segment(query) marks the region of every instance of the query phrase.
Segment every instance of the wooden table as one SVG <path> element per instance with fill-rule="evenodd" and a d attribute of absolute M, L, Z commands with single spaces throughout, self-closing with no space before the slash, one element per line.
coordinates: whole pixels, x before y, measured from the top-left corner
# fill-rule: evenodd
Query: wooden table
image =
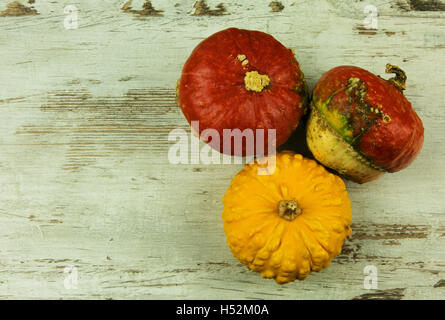
<path fill-rule="evenodd" d="M 0 297 L 6 299 L 28 298 L 71 299 L 318 299 L 444 299 L 445 191 L 445 72 L 445 2 L 430 0 L 317 1 L 289 0 L 269 6 L 269 1 L 227 0 L 208 1 L 208 7 L 194 8 L 194 0 L 151 1 L 154 11 L 140 1 L 129 4 L 119 0 L 88 1 L 78 0 L 60 2 L 36 0 L 34 4 L 22 3 L 27 9 L 14 5 L 0 16 L 0 113 Z M 353 235 L 328 269 L 310 275 L 307 279 L 280 286 L 244 268 L 232 255 L 225 241 L 221 216 L 222 198 L 230 181 L 243 165 L 169 164 L 168 151 L 174 142 L 167 140 L 172 129 L 189 130 L 188 124 L 175 103 L 175 85 L 183 64 L 192 50 L 201 40 L 215 32 L 231 26 L 266 31 L 295 51 L 311 89 L 324 72 L 335 66 L 346 64 L 357 65 L 383 76 L 386 62 L 398 65 L 408 74 L 406 94 L 425 125 L 425 142 L 421 153 L 409 168 L 364 185 L 346 182 L 352 203 Z M 376 266 L 378 289 L 366 289 L 364 285 L 367 265 Z M 304 139 L 301 128 L 295 139 Z M 2 1 L 0 10 L 7 8 Z"/>

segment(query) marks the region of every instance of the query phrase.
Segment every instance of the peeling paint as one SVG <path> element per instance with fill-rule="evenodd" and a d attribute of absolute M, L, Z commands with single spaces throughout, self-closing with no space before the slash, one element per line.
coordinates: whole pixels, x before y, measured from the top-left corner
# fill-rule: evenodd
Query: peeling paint
<path fill-rule="evenodd" d="M 218 9 L 213 10 L 208 6 L 205 0 L 199 0 L 193 6 L 195 10 L 193 14 L 195 16 L 218 16 L 226 14 L 226 10 L 222 2 L 215 7 Z"/>
<path fill-rule="evenodd" d="M 390 240 L 403 239 L 423 239 L 428 238 L 429 232 L 430 234 L 431 227 L 426 225 L 403 225 L 395 224 L 391 225 L 387 224 L 352 224 L 352 228 L 354 231 L 351 238 L 356 239 Z"/>
<path fill-rule="evenodd" d="M 445 11 L 445 3 L 441 2 L 437 0 L 409 0 L 405 1 L 406 5 L 404 7 L 402 2 L 399 2 L 399 7 L 403 8 L 403 9 L 407 10 L 418 11 Z"/>
<path fill-rule="evenodd" d="M 163 16 L 162 12 L 164 11 L 162 10 L 158 10 L 154 8 L 151 2 L 152 1 L 147 0 L 143 5 L 141 10 L 137 10 L 131 8 L 132 1 L 133 0 L 129 0 L 122 6 L 121 10 L 127 13 L 131 13 L 143 16 Z"/>
<path fill-rule="evenodd" d="M 38 15 L 38 12 L 34 8 L 25 6 L 18 1 L 14 1 L 9 3 L 8 3 L 5 10 L 0 12 L 0 16 L 25 16 Z"/>
<path fill-rule="evenodd" d="M 380 290 L 376 290 L 372 292 L 363 294 L 357 297 L 355 297 L 351 300 L 401 300 L 404 296 L 405 288 L 393 288 L 395 289 Z"/>
<path fill-rule="evenodd" d="M 277 1 L 273 1 L 269 3 L 269 7 L 271 7 L 272 12 L 280 12 L 284 9 L 284 5 L 281 2 Z"/>
<path fill-rule="evenodd" d="M 61 90 L 48 93 L 45 103 L 40 109 L 49 117 L 51 125 L 30 124 L 22 126 L 16 131 L 16 135 L 32 137 L 44 142 L 49 136 L 61 138 L 65 136 L 67 147 L 64 161 L 61 169 L 69 171 L 77 171 L 96 163 L 98 159 L 110 157 L 124 157 L 130 153 L 141 149 L 153 151 L 168 147 L 167 137 L 172 127 L 162 122 L 162 118 L 172 114 L 176 115 L 178 110 L 174 101 L 175 95 L 174 90 L 168 89 L 134 89 L 122 96 L 94 97 L 87 89 L 78 88 L 70 90 Z M 67 126 L 61 115 L 66 115 L 78 122 L 75 126 Z M 146 119 L 158 119 L 157 125 L 147 124 Z M 45 222 L 56 223 L 56 221 L 40 221 Z"/>
<path fill-rule="evenodd" d="M 443 279 L 440 280 L 432 286 L 435 288 L 442 287 L 445 287 L 445 280 Z"/>

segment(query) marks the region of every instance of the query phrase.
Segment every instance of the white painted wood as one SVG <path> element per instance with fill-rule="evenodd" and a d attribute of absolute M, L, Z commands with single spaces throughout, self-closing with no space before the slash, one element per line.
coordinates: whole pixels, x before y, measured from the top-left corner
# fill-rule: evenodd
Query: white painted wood
<path fill-rule="evenodd" d="M 445 11 L 419 11 L 404 1 L 285 1 L 282 12 L 272 12 L 268 1 L 223 1 L 227 14 L 220 16 L 192 16 L 194 1 L 152 1 L 153 7 L 163 11 L 163 16 L 155 17 L 122 12 L 123 2 L 115 0 L 92 1 L 80 0 L 53 2 L 36 0 L 37 16 L 0 17 L 0 146 L 0 297 L 7 299 L 27 298 L 174 299 L 338 299 L 365 298 L 444 299 L 445 171 L 443 164 L 445 152 L 445 75 L 442 70 L 445 59 Z M 231 254 L 225 241 L 221 218 L 222 206 L 221 199 L 230 181 L 242 165 L 173 165 L 168 162 L 168 133 L 175 128 L 188 129 L 188 125 L 174 101 L 174 89 L 184 61 L 201 40 L 215 32 L 230 26 L 267 31 L 294 50 L 311 88 L 323 72 L 337 65 L 348 64 L 358 65 L 383 76 L 386 62 L 401 66 L 408 74 L 406 94 L 423 121 L 425 128 L 425 143 L 420 155 L 408 169 L 364 185 L 347 182 L 353 209 L 353 236 L 329 268 L 306 279 L 281 286 L 245 269 Z M 365 265 L 376 265 L 379 273 L 378 291 L 363 289 Z M 378 30 L 364 28 L 364 5 L 373 3 L 378 10 Z M 78 8 L 78 29 L 64 29 L 64 6 L 71 4 Z M 79 276 L 77 289 L 64 288 L 65 267 L 76 266 Z M 142 10 L 142 2 L 133 1 L 133 9 Z M 207 2 L 213 10 L 220 0 Z M 5 9 L 6 1 L 1 1 L 0 10 Z"/>

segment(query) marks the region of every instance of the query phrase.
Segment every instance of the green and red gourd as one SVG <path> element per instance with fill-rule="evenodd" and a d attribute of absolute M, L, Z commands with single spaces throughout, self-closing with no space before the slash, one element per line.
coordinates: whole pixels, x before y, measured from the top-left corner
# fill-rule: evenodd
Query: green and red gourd
<path fill-rule="evenodd" d="M 403 93 L 406 86 L 406 75 L 399 67 L 388 64 L 386 68 L 386 73 L 395 73 L 396 77 L 386 80 L 361 68 L 353 66 L 340 66 L 332 69 L 325 73 L 317 83 L 313 90 L 310 115 L 307 126 L 307 140 L 309 148 L 316 159 L 324 165 L 337 171 L 346 178 L 359 183 L 363 183 L 376 179 L 386 172 L 394 172 L 404 169 L 416 158 L 423 144 L 424 136 L 424 130 L 422 122 Z"/>

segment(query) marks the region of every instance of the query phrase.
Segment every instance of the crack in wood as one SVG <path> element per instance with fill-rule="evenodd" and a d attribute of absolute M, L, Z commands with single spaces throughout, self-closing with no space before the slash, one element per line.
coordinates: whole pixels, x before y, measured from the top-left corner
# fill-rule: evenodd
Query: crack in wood
<path fill-rule="evenodd" d="M 427 238 L 431 230 L 431 227 L 427 225 L 420 225 L 380 224 L 359 224 L 353 223 L 351 227 L 353 231 L 351 238 L 356 239 L 388 240 L 407 239 L 423 239 Z"/>
<path fill-rule="evenodd" d="M 73 263 L 78 263 L 81 261 L 78 259 L 58 259 L 45 258 L 41 259 L 36 259 L 33 261 L 40 263 L 47 263 L 51 264 L 56 263 L 64 263 L 69 262 Z"/>
<path fill-rule="evenodd" d="M 406 289 L 407 288 L 395 288 L 393 289 L 379 290 L 375 290 L 374 292 L 362 294 L 362 295 L 352 298 L 352 300 L 400 300 L 404 297 L 404 293 Z"/>
<path fill-rule="evenodd" d="M 441 1 L 437 0 L 407 0 L 405 1 L 398 1 L 397 4 L 399 8 L 405 11 L 445 11 L 445 3 Z"/>

